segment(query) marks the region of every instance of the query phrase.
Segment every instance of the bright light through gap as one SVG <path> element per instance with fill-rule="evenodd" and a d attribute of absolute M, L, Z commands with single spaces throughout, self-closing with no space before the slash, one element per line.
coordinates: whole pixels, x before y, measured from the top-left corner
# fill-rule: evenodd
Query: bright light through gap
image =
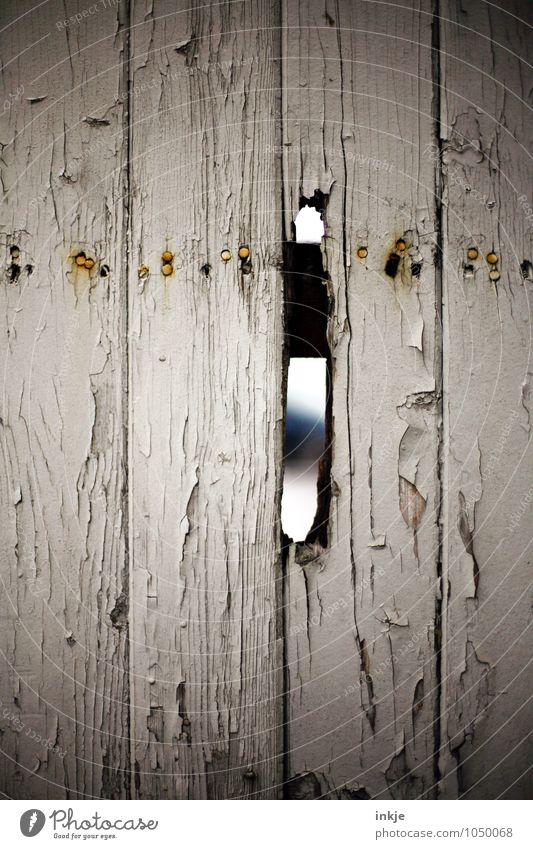
<path fill-rule="evenodd" d="M 320 244 L 321 240 L 325 234 L 324 223 L 320 214 L 315 208 L 306 205 L 301 208 L 294 221 L 296 230 L 296 243 L 303 243 Z"/>
<path fill-rule="evenodd" d="M 282 506 L 282 524 L 284 532 L 295 541 L 304 541 L 312 526 L 317 508 L 317 494 L 318 462 L 324 450 L 325 437 L 326 383 L 326 359 L 314 358 L 291 358 L 289 363 L 287 397 L 285 452 L 285 467 Z"/>

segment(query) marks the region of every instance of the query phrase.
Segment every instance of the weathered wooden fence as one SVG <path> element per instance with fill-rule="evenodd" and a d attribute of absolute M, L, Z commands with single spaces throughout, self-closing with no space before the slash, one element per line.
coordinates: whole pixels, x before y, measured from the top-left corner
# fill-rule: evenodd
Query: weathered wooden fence
<path fill-rule="evenodd" d="M 525 62 L 531 6 L 517 0 L 498 6 L 476 0 L 382 2 L 227 0 L 211 3 L 159 0 L 23 3 L 2 3 L 2 309 L 1 652 L 0 733 L 2 792 L 15 798 L 480 798 L 526 796 L 528 708 L 528 546 L 531 540 L 531 227 L 531 66 Z M 332 367 L 332 449 L 327 542 L 283 545 L 280 523 L 285 377 L 282 253 L 302 198 L 312 197 L 323 194 L 326 234 L 322 247 L 330 307 L 328 337 Z M 250 262 L 238 259 L 238 245 L 250 246 Z"/>

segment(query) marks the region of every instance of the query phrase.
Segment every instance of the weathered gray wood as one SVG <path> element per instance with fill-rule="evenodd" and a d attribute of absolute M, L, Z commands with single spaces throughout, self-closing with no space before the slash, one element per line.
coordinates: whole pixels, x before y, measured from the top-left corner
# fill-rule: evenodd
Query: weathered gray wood
<path fill-rule="evenodd" d="M 18 798 L 113 797 L 172 798 L 381 798 L 526 796 L 529 657 L 527 598 L 532 491 L 530 478 L 532 221 L 526 3 L 514 0 L 501 9 L 471 0 L 392 4 L 298 2 L 113 2 L 63 24 L 79 8 L 53 1 L 33 11 L 30 3 L 4 2 L 1 58 L 2 280 L 0 542 L 0 793 Z M 291 545 L 282 582 L 279 542 L 284 363 L 281 246 L 301 202 L 318 188 L 328 196 L 323 254 L 329 278 L 334 431 L 329 545 Z M 73 258 L 82 250 L 96 261 L 92 269 L 78 268 Z M 497 254 L 499 279 L 490 281 L 486 254 Z M 384 272 L 392 253 L 400 257 L 394 277 Z M 250 246 L 250 267 L 236 256 L 242 244 Z M 171 274 L 162 275 L 164 251 L 172 252 Z"/>
<path fill-rule="evenodd" d="M 332 474 L 332 499 L 328 549 L 293 548 L 288 568 L 287 640 L 289 665 L 289 793 L 298 797 L 359 798 L 411 798 L 435 795 L 435 718 L 438 701 L 434 630 L 438 588 L 438 521 L 437 432 L 439 421 L 436 281 L 433 260 L 436 240 L 435 165 L 424 153 L 434 137 L 431 3 L 392 5 L 343 2 L 327 8 L 317 0 L 283 4 L 283 52 L 286 233 L 302 196 L 310 197 L 317 188 L 329 195 L 324 253 L 334 305 L 330 326 L 333 365 L 333 412 L 335 433 Z M 402 237 L 406 243 L 395 279 L 383 273 L 388 257 Z M 367 246 L 367 258 L 357 259 L 356 250 Z"/>
<path fill-rule="evenodd" d="M 122 388 L 125 331 L 121 276 L 125 247 L 122 181 L 124 112 L 121 97 L 121 38 L 114 9 L 64 29 L 55 24 L 66 17 L 63 3 L 51 2 L 32 10 L 33 3 L 2 3 L 2 102 L 12 99 L 11 108 L 4 107 L 1 133 L 3 198 L 1 232 L 2 272 L 0 295 L 2 320 L 1 473 L 0 510 L 2 516 L 1 567 L 1 791 L 16 798 L 117 797 L 129 794 L 126 618 L 124 571 L 124 454 Z M 93 269 L 77 269 L 73 258 L 81 249 L 96 260 Z M 99 276 L 104 264 L 111 269 L 106 277 Z"/>
<path fill-rule="evenodd" d="M 529 105 L 532 81 L 530 38 L 531 5 L 509 1 L 500 11 L 495 4 L 446 0 L 441 9 L 442 148 L 444 179 L 444 341 L 445 389 L 444 442 L 446 507 L 444 577 L 449 590 L 444 608 L 442 753 L 443 795 L 468 798 L 527 798 L 530 755 L 526 739 L 530 728 L 530 662 L 532 651 L 528 591 L 531 557 L 531 380 L 532 214 L 531 155 L 533 136 Z M 491 281 L 486 256 L 492 250 L 498 255 L 499 281 Z M 473 245 L 479 250 L 479 259 L 470 262 L 466 251 Z"/>
<path fill-rule="evenodd" d="M 134 755 L 139 797 L 195 798 L 277 797 L 281 775 L 280 677 L 281 647 L 276 622 L 276 579 L 279 575 L 279 498 L 281 435 L 282 290 L 278 259 L 281 228 L 277 108 L 279 93 L 279 32 L 272 4 L 257 1 L 244 3 L 202 4 L 159 2 L 134 4 L 132 75 L 132 271 L 130 283 L 131 353 L 132 568 Z M 243 273 L 237 253 L 240 244 L 250 245 L 251 273 Z M 173 274 L 162 276 L 162 252 L 173 252 Z M 228 248 L 233 256 L 226 265 L 221 260 L 221 250 Z"/>

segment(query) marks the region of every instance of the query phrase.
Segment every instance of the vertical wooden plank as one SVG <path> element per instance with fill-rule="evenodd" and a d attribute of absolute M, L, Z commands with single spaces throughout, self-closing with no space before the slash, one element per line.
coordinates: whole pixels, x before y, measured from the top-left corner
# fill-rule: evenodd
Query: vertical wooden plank
<path fill-rule="evenodd" d="M 276 578 L 279 572 L 279 494 L 281 431 L 282 286 L 278 268 L 280 231 L 277 102 L 279 95 L 279 23 L 273 5 L 263 1 L 208 3 L 135 2 L 133 25 L 132 91 L 133 277 L 131 282 L 133 583 L 134 589 L 134 750 L 138 796 L 145 798 L 260 798 L 277 796 L 280 777 L 280 647 L 276 626 Z M 162 275 L 163 252 L 172 253 L 170 276 Z M 250 262 L 240 263 L 238 245 L 249 245 Z M 220 259 L 224 248 L 232 253 L 227 264 Z"/>
<path fill-rule="evenodd" d="M 434 138 L 432 63 L 432 12 L 430 3 L 376 4 L 308 0 L 298 4 L 283 2 L 285 43 L 283 64 L 286 234 L 303 196 L 309 198 L 317 189 L 329 196 L 323 250 L 331 298 L 330 339 L 333 361 L 333 414 L 334 438 L 331 483 L 332 497 L 327 546 L 293 545 L 288 564 L 287 630 L 289 674 L 288 796 L 299 798 L 414 798 L 435 796 L 434 736 L 439 694 L 435 653 L 435 614 L 438 603 L 438 487 L 437 464 L 439 412 L 436 278 L 434 264 L 436 234 L 434 161 L 423 154 Z M 397 272 L 384 272 L 391 253 L 399 257 Z M 367 256 L 356 257 L 358 247 L 367 248 Z"/>
<path fill-rule="evenodd" d="M 122 181 L 124 112 L 121 96 L 121 53 L 123 41 L 115 7 L 62 24 L 68 13 L 61 2 L 51 2 L 34 9 L 32 3 L 3 3 L 2 60 L 3 111 L 2 150 L 1 296 L 2 338 L 1 446 L 2 450 L 1 501 L 2 648 L 1 701 L 1 793 L 18 798 L 122 797 L 128 794 L 128 740 L 125 551 L 123 527 L 124 450 L 122 396 L 124 315 L 121 299 L 121 270 L 125 243 Z M 73 257 L 81 251 L 95 261 L 92 269 L 78 268 Z"/>
<path fill-rule="evenodd" d="M 465 798 L 528 798 L 528 751 L 531 641 L 528 590 L 531 555 L 531 347 L 532 245 L 531 146 L 533 133 L 530 116 L 531 64 L 530 38 L 531 8 L 524 2 L 507 2 L 503 8 L 470 0 L 444 0 L 441 11 L 442 151 L 444 178 L 444 227 L 445 379 L 444 454 L 446 458 L 445 583 L 449 588 L 445 603 L 442 765 L 444 795 Z M 486 255 L 495 252 L 499 280 L 491 280 Z M 477 260 L 466 257 L 470 246 L 480 251 Z"/>

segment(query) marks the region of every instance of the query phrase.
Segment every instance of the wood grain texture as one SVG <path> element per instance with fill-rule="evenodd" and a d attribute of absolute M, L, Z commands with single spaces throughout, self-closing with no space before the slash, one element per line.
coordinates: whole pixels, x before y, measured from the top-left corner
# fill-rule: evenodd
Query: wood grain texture
<path fill-rule="evenodd" d="M 3 325 L 1 415 L 2 611 L 1 698 L 2 793 L 19 798 L 121 797 L 129 794 L 126 614 L 121 617 L 125 555 L 122 387 L 125 332 L 121 269 L 125 241 L 122 209 L 123 111 L 120 94 L 122 40 L 114 10 L 105 22 L 89 19 L 82 28 L 60 29 L 55 23 L 65 17 L 64 5 L 55 1 L 32 11 L 33 3 L 3 3 L 2 78 L 4 97 L 17 94 L 4 118 L 2 134 L 1 311 Z M 96 261 L 92 270 L 77 269 L 72 257 L 82 249 Z M 99 276 L 103 264 L 110 268 L 106 278 Z"/>
<path fill-rule="evenodd" d="M 281 223 L 279 167 L 279 32 L 270 2 L 199 4 L 160 2 L 135 4 L 132 34 L 132 161 L 131 394 L 132 527 L 134 747 L 137 793 L 142 798 L 276 798 L 281 776 L 281 645 L 276 623 L 279 568 L 279 492 L 281 441 L 282 286 L 279 265 Z M 250 246 L 251 269 L 243 268 L 236 253 L 241 243 Z M 162 277 L 162 252 L 173 253 L 173 274 Z M 148 277 L 136 276 L 141 265 L 150 269 Z M 221 251 L 227 248 L 233 256 L 225 265 Z"/>
<path fill-rule="evenodd" d="M 435 615 L 438 593 L 438 490 L 437 457 L 439 424 L 437 310 L 434 258 L 436 242 L 435 164 L 423 154 L 434 138 L 432 66 L 432 17 L 430 3 L 406 5 L 308 2 L 283 4 L 283 55 L 286 233 L 303 197 L 310 197 L 317 188 L 329 197 L 323 248 L 333 306 L 329 329 L 333 361 L 333 408 L 334 432 L 331 511 L 328 548 L 296 546 L 289 557 L 286 629 L 289 666 L 289 795 L 299 798 L 411 798 L 436 796 L 434 758 L 438 688 L 435 652 Z M 398 268 L 393 278 L 384 272 L 391 253 L 398 253 Z M 365 260 L 354 256 L 361 245 L 369 250 Z M 403 237 L 406 250 L 395 248 Z"/>
<path fill-rule="evenodd" d="M 528 588 L 531 572 L 531 396 L 532 362 L 531 355 L 532 239 L 531 155 L 533 136 L 531 118 L 531 6 L 512 1 L 499 11 L 496 5 L 446 0 L 441 7 L 442 151 L 444 190 L 444 350 L 446 403 L 444 421 L 445 491 L 445 582 L 449 589 L 444 607 L 442 761 L 444 796 L 468 798 L 527 798 L 531 787 L 525 772 L 532 759 L 527 740 L 531 715 L 531 639 Z M 493 251 L 498 257 L 499 281 L 490 281 L 486 255 Z M 471 263 L 465 255 L 470 245 L 479 248 L 479 258 Z"/>

